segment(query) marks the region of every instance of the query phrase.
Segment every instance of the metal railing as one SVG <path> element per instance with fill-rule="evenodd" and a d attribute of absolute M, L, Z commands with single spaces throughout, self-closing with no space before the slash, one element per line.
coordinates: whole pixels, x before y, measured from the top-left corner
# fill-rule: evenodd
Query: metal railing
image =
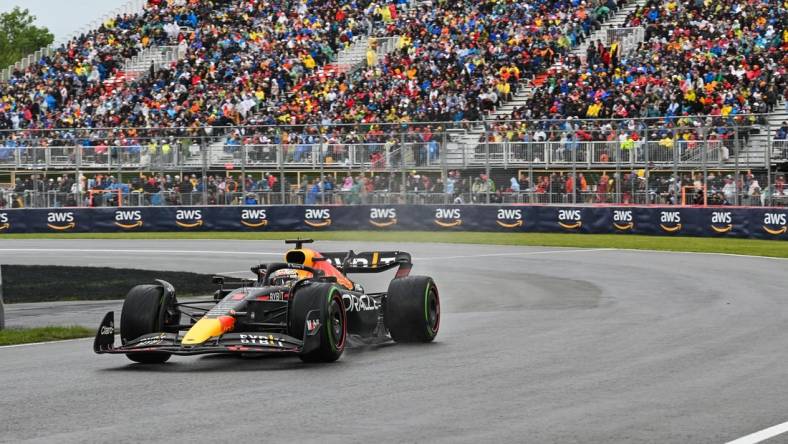
<path fill-rule="evenodd" d="M 162 66 L 167 66 L 183 57 L 185 53 L 185 47 L 175 46 L 155 46 L 147 48 L 125 62 L 123 70 L 126 73 L 143 73 L 149 70 L 152 64 L 155 70 L 159 70 Z"/>
<path fill-rule="evenodd" d="M 368 37 L 356 41 L 354 45 L 339 53 L 336 62 L 336 66 L 340 72 L 344 72 L 353 73 L 368 66 L 367 53 L 371 50 L 375 52 L 376 60 L 380 60 L 395 49 L 399 43 L 400 37 L 395 35 L 394 37 Z"/>
<path fill-rule="evenodd" d="M 684 167 L 705 164 L 712 166 L 723 166 L 725 161 L 730 159 L 731 152 L 735 152 L 742 147 L 734 147 L 734 141 L 672 140 L 665 142 L 655 141 L 606 142 L 551 141 L 541 142 L 489 142 L 489 160 L 495 164 L 514 165 L 534 164 L 548 166 L 561 166 L 571 163 L 581 168 L 591 168 L 595 166 L 605 166 L 617 163 L 631 166 L 647 164 L 665 164 L 669 165 L 680 164 Z M 485 164 L 488 159 L 484 143 L 476 147 L 471 164 Z"/>
<path fill-rule="evenodd" d="M 618 42 L 620 46 L 620 54 L 623 55 L 627 54 L 637 49 L 639 44 L 643 42 L 645 38 L 645 27 L 626 27 L 624 28 L 610 28 L 606 30 L 607 44 L 609 45 L 614 42 Z"/>
<path fill-rule="evenodd" d="M 295 168 L 347 168 L 354 169 L 423 167 L 438 170 L 445 168 L 556 168 L 560 169 L 623 168 L 701 169 L 706 168 L 768 168 L 774 163 L 788 160 L 788 141 L 775 139 L 777 128 L 753 116 L 738 123 L 727 120 L 711 126 L 699 126 L 693 121 L 681 126 L 663 121 L 600 121 L 597 129 L 593 120 L 582 120 L 582 126 L 564 127 L 565 121 L 517 122 L 496 121 L 481 123 L 487 128 L 478 141 L 464 137 L 466 127 L 473 127 L 473 122 L 288 126 L 255 126 L 220 128 L 164 128 L 50 129 L 42 130 L 0 131 L 0 170 L 53 169 L 155 170 L 238 167 Z M 592 132 L 609 136 L 613 141 L 583 141 Z M 614 138 L 616 130 L 624 134 Z M 229 136 L 213 136 L 214 132 Z"/>
<path fill-rule="evenodd" d="M 624 186 L 617 190 L 604 191 L 595 187 L 582 191 L 568 192 L 564 190 L 541 189 L 518 192 L 464 192 L 458 193 L 380 190 L 365 192 L 338 189 L 314 192 L 308 189 L 293 187 L 284 191 L 278 190 L 253 190 L 232 192 L 212 190 L 181 192 L 173 189 L 155 192 L 132 191 L 99 193 L 95 192 L 28 191 L 14 192 L 0 189 L 0 209 L 7 208 L 128 207 L 230 205 L 237 206 L 318 204 L 325 205 L 343 205 L 366 204 L 380 205 L 403 204 L 419 205 L 452 204 L 460 205 L 471 204 L 603 205 L 747 206 L 778 206 L 788 207 L 788 186 L 779 194 L 743 191 L 732 193 L 714 192 L 704 198 L 701 194 L 690 193 L 682 199 L 681 194 L 667 189 L 645 189 L 635 186 Z"/>

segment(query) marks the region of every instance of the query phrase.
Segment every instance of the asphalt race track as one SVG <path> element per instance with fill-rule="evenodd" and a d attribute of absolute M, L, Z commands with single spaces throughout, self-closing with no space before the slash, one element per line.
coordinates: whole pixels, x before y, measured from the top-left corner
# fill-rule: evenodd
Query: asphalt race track
<path fill-rule="evenodd" d="M 440 288 L 443 312 L 440 334 L 434 344 L 368 346 L 349 349 L 337 364 L 305 365 L 296 358 L 175 357 L 162 367 L 133 364 L 121 356 L 94 356 L 89 339 L 0 349 L 0 441 L 7 442 L 342 442 L 723 443 L 788 420 L 788 261 L 721 255 L 486 246 L 339 243 L 321 242 L 319 248 L 326 250 L 402 249 L 414 253 L 414 274 L 432 274 Z M 244 274 L 255 261 L 278 261 L 285 245 L 280 242 L 3 240 L 0 244 L 0 263 L 75 264 Z M 85 323 L 98 326 L 102 311 L 117 307 L 117 303 L 103 302 L 41 309 L 37 306 L 8 307 L 8 324 Z"/>

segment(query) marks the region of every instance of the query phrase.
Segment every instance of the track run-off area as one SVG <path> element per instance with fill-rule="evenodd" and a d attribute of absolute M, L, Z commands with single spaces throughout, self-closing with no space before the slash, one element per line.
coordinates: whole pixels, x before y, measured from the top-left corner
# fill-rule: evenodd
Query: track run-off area
<path fill-rule="evenodd" d="M 0 348 L 0 442 L 227 442 L 347 442 L 722 443 L 741 438 L 740 444 L 758 442 L 785 431 L 788 418 L 788 260 L 711 254 L 479 245 L 340 242 L 321 241 L 313 246 L 324 251 L 404 250 L 413 253 L 413 273 L 433 276 L 440 291 L 442 306 L 441 330 L 434 344 L 351 346 L 336 364 L 308 365 L 295 358 L 175 357 L 160 367 L 135 364 L 121 356 L 93 355 L 92 339 Z M 245 278 L 255 263 L 281 261 L 285 246 L 282 241 L 173 240 L 5 240 L 0 243 L 0 263 L 101 266 L 227 274 Z M 103 313 L 114 309 L 119 320 L 119 301 L 8 305 L 5 310 L 9 327 L 76 323 L 97 328 Z M 387 275 L 360 279 L 368 290 L 385 289 Z"/>

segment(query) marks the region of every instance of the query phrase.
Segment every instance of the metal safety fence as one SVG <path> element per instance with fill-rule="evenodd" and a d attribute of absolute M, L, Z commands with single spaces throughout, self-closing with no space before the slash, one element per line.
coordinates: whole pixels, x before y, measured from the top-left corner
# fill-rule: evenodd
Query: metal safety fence
<path fill-rule="evenodd" d="M 627 54 L 637 49 L 639 44 L 645 40 L 645 27 L 626 27 L 624 28 L 610 28 L 606 30 L 607 44 L 609 45 L 617 41 L 620 45 L 620 50 L 621 54 Z"/>
<path fill-rule="evenodd" d="M 784 139 L 785 129 L 774 125 L 774 115 L 663 119 L 509 121 L 341 124 L 184 128 L 73 128 L 0 131 L 0 188 L 5 206 L 48 207 L 64 205 L 91 206 L 95 204 L 84 196 L 94 191 L 121 188 L 120 205 L 182 205 L 196 198 L 171 198 L 167 193 L 190 195 L 200 189 L 200 204 L 232 204 L 244 201 L 248 193 L 264 193 L 254 199 L 273 204 L 303 203 L 314 185 L 320 190 L 320 202 L 346 202 L 333 197 L 349 179 L 351 188 L 361 176 L 375 182 L 368 191 L 385 193 L 380 202 L 479 202 L 475 194 L 485 193 L 482 203 L 511 200 L 520 203 L 590 203 L 592 194 L 610 195 L 601 201 L 613 203 L 678 203 L 681 194 L 704 194 L 703 203 L 781 205 L 786 191 L 784 169 L 788 164 L 788 141 Z M 223 191 L 240 193 L 242 197 L 222 198 L 209 196 Z M 51 192 L 80 194 L 70 199 L 54 197 Z M 526 194 L 515 198 L 495 195 L 498 191 Z M 667 192 L 671 178 L 677 190 Z M 587 184 L 581 188 L 581 175 L 586 174 Z M 335 182 L 329 186 L 322 183 L 330 176 Z M 438 197 L 426 197 L 418 192 L 435 193 Z M 582 196 L 567 187 L 572 187 L 588 195 Z M 601 183 L 604 176 L 610 178 L 610 184 Z M 139 196 L 161 194 L 161 198 Z"/>
<path fill-rule="evenodd" d="M 783 120 L 788 120 L 788 115 L 753 115 L 729 117 L 716 116 L 648 119 L 588 120 L 558 119 L 534 121 L 434 122 L 389 124 L 385 123 L 166 128 L 83 128 L 0 130 L 0 170 L 78 168 L 129 170 L 205 166 L 211 168 L 247 165 L 298 167 L 309 165 L 316 167 L 322 162 L 338 167 L 370 168 L 382 164 L 381 158 L 387 159 L 386 164 L 399 162 L 405 166 L 427 164 L 434 167 L 466 167 L 489 163 L 494 167 L 514 165 L 564 166 L 569 162 L 589 167 L 620 163 L 626 165 L 643 166 L 654 163 L 692 168 L 732 165 L 738 162 L 747 167 L 765 167 L 788 158 L 788 149 Z"/>
<path fill-rule="evenodd" d="M 788 207 L 788 191 L 775 194 L 760 192 L 728 190 L 705 193 L 691 186 L 680 189 L 645 189 L 641 187 L 625 185 L 608 191 L 595 186 L 585 190 L 550 189 L 546 190 L 444 193 L 428 192 L 410 192 L 342 190 L 333 191 L 291 189 L 285 192 L 251 190 L 243 192 L 209 191 L 180 192 L 176 191 L 140 192 L 103 191 L 69 192 L 48 191 L 44 192 L 25 191 L 20 193 L 0 190 L 0 208 L 146 207 L 169 206 L 211 206 L 330 205 L 368 205 L 509 204 L 573 205 L 647 205 Z"/>

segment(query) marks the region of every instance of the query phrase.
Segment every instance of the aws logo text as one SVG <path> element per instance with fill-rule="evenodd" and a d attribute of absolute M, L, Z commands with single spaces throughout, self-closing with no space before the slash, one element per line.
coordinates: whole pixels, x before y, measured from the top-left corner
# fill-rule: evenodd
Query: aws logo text
<path fill-rule="evenodd" d="M 76 227 L 75 217 L 73 212 L 48 212 L 47 215 L 47 227 L 53 230 L 60 231 L 65 231 L 73 229 Z"/>
<path fill-rule="evenodd" d="M 379 228 L 383 228 L 395 225 L 397 224 L 397 216 L 396 209 L 392 208 L 370 208 L 369 220 L 370 224 Z"/>
<path fill-rule="evenodd" d="M 788 230 L 788 219 L 785 213 L 764 213 L 763 230 L 770 234 L 775 235 L 780 235 L 785 234 Z M 774 228 L 778 226 L 780 228 Z"/>
<path fill-rule="evenodd" d="M 304 218 L 304 222 L 309 226 L 316 228 L 324 228 L 330 226 L 332 222 L 331 220 L 330 209 L 325 208 L 319 209 L 309 208 L 305 209 Z"/>
<path fill-rule="evenodd" d="M 667 232 L 672 233 L 678 232 L 682 229 L 681 218 L 680 212 L 676 211 L 662 211 L 660 215 L 660 225 L 661 229 Z"/>
<path fill-rule="evenodd" d="M 3 231 L 9 229 L 10 227 L 9 219 L 7 213 L 0 213 L 0 231 Z"/>
<path fill-rule="evenodd" d="M 245 226 L 251 228 L 260 228 L 268 225 L 266 209 L 243 209 L 241 215 L 241 223 Z"/>
<path fill-rule="evenodd" d="M 502 209 L 497 210 L 497 218 L 496 223 L 500 226 L 504 228 L 514 228 L 521 227 L 524 223 L 521 209 Z"/>
<path fill-rule="evenodd" d="M 200 209 L 195 210 L 177 210 L 176 215 L 176 223 L 179 227 L 188 229 L 200 227 L 204 224 L 203 217 Z"/>
<path fill-rule="evenodd" d="M 115 225 L 121 228 L 126 229 L 132 229 L 139 228 L 143 226 L 143 222 L 142 215 L 140 210 L 117 210 L 115 213 Z"/>
<path fill-rule="evenodd" d="M 721 234 L 727 233 L 731 231 L 733 227 L 733 220 L 731 212 L 721 211 L 714 211 L 711 216 L 711 227 L 714 232 Z"/>
<path fill-rule="evenodd" d="M 579 229 L 582 225 L 582 218 L 580 210 L 559 210 L 558 215 L 558 222 L 561 227 L 567 229 Z"/>
<path fill-rule="evenodd" d="M 622 231 L 626 231 L 634 229 L 633 215 L 631 210 L 613 210 L 613 224 L 616 229 Z"/>
<path fill-rule="evenodd" d="M 459 227 L 462 223 L 462 219 L 461 210 L 458 208 L 438 208 L 435 212 L 435 217 L 434 222 L 438 225 L 442 227 L 446 228 Z"/>

